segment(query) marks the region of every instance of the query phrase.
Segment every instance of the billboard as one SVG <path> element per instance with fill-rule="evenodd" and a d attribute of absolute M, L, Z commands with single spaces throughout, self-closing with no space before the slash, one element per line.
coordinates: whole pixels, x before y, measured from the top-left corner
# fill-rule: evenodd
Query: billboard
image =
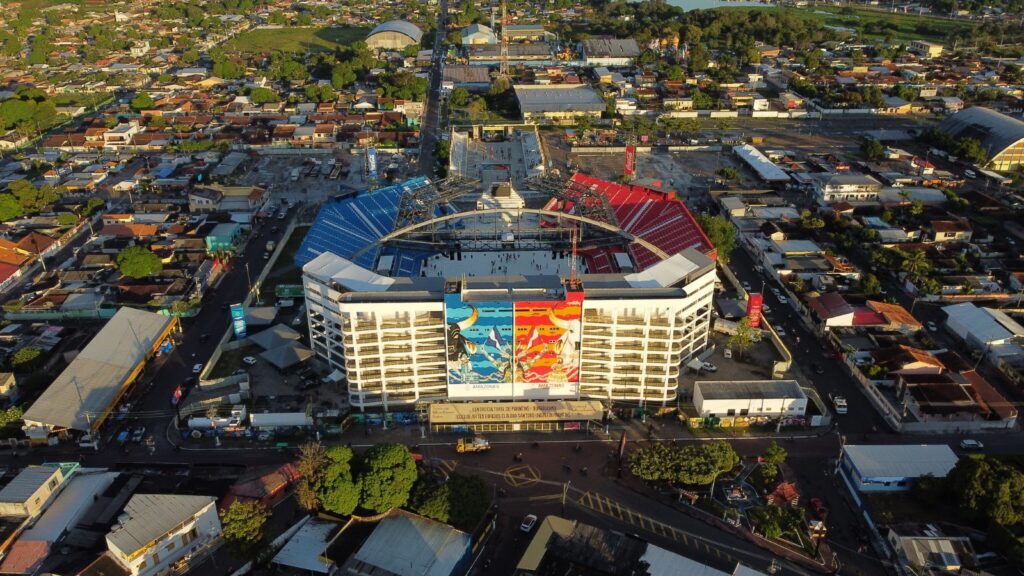
<path fill-rule="evenodd" d="M 513 306 L 511 302 L 463 302 L 460 293 L 446 293 L 445 297 L 446 321 L 446 362 L 448 374 L 448 394 L 453 398 L 490 397 L 511 397 L 513 393 Z"/>
<path fill-rule="evenodd" d="M 516 358 L 516 397 L 540 398 L 554 396 L 576 396 L 578 389 L 580 360 L 579 355 L 583 292 L 569 292 L 565 301 L 530 301 L 516 302 L 514 323 Z"/>
<path fill-rule="evenodd" d="M 376 178 L 377 174 L 377 152 L 375 148 L 367 148 L 367 171 L 370 178 Z"/>
<path fill-rule="evenodd" d="M 761 313 L 763 305 L 763 295 L 760 293 L 750 293 L 748 296 L 747 317 L 751 328 L 760 328 L 760 323 Z"/>
<path fill-rule="evenodd" d="M 627 145 L 625 151 L 625 157 L 624 174 L 627 175 L 635 175 L 635 161 L 636 147 L 633 145 Z"/>
<path fill-rule="evenodd" d="M 230 307 L 230 313 L 235 336 L 239 339 L 244 339 L 247 335 L 247 327 L 244 309 L 242 304 L 232 304 Z"/>

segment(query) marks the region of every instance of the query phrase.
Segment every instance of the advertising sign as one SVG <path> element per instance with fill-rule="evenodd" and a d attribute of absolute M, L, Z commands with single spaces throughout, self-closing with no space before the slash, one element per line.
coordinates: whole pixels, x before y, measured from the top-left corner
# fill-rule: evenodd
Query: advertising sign
<path fill-rule="evenodd" d="M 579 352 L 582 322 L 583 292 L 570 292 L 565 301 L 525 301 L 515 303 L 515 335 L 516 365 L 515 376 L 517 396 L 536 398 L 559 396 L 576 396 L 579 383 Z"/>
<path fill-rule="evenodd" d="M 748 296 L 747 317 L 751 328 L 759 328 L 760 326 L 761 313 L 763 305 L 763 295 L 760 293 L 750 293 Z"/>
<path fill-rule="evenodd" d="M 635 158 L 636 148 L 632 145 L 627 145 L 625 151 L 625 156 L 624 175 L 635 175 Z"/>
<path fill-rule="evenodd" d="M 367 148 L 367 171 L 370 178 L 376 178 L 377 174 L 377 152 L 375 148 Z"/>
<path fill-rule="evenodd" d="M 514 363 L 513 350 L 513 306 L 511 302 L 480 302 L 464 303 L 459 293 L 445 294 L 446 321 L 447 325 L 446 340 L 449 397 L 458 398 L 512 396 Z"/>
<path fill-rule="evenodd" d="M 303 285 L 282 284 L 275 287 L 275 296 L 279 298 L 299 298 L 304 297 L 304 289 Z"/>
<path fill-rule="evenodd" d="M 234 333 L 237 339 L 244 339 L 247 335 L 247 326 L 245 318 L 245 313 L 242 304 L 231 304 L 230 311 Z"/>

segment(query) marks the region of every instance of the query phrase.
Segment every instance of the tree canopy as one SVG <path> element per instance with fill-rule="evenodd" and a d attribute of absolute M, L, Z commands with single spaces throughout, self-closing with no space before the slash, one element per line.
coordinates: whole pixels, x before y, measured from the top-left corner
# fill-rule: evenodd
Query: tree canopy
<path fill-rule="evenodd" d="M 361 487 L 359 482 L 353 478 L 352 464 L 353 454 L 350 448 L 340 446 L 328 448 L 324 454 L 326 462 L 322 469 L 322 477 L 318 492 L 320 502 L 325 510 L 340 515 L 350 515 L 360 503 Z"/>
<path fill-rule="evenodd" d="M 221 510 L 222 536 L 226 541 L 240 551 L 252 551 L 262 542 L 264 537 L 263 530 L 265 523 L 269 516 L 269 512 L 261 502 L 237 500 L 225 511 Z"/>
<path fill-rule="evenodd" d="M 696 217 L 697 221 L 714 247 L 716 248 L 718 261 L 724 266 L 728 264 L 731 252 L 736 248 L 738 244 L 736 227 L 723 216 L 712 216 L 701 214 Z"/>
<path fill-rule="evenodd" d="M 710 484 L 719 474 L 734 469 L 739 463 L 739 457 L 728 443 L 719 441 L 685 446 L 669 446 L 657 444 L 635 451 L 629 459 L 629 468 L 631 473 L 644 480 L 657 481 L 694 486 L 704 486 Z"/>
<path fill-rule="evenodd" d="M 422 477 L 415 485 L 410 498 L 410 506 L 412 510 L 426 517 L 450 524 L 464 531 L 472 532 L 482 519 L 490 504 L 487 486 L 479 477 L 452 474 L 446 482 L 439 483 L 428 477 Z"/>
<path fill-rule="evenodd" d="M 359 479 L 361 486 L 361 506 L 365 509 L 380 513 L 395 507 L 404 506 L 408 501 L 410 492 L 417 477 L 416 467 L 408 448 L 402 444 L 378 444 L 368 450 L 362 461 Z"/>
<path fill-rule="evenodd" d="M 148 248 L 141 246 L 131 246 L 122 250 L 118 255 L 116 259 L 120 271 L 126 276 L 135 279 L 147 277 L 160 272 L 164 266 L 159 257 Z"/>
<path fill-rule="evenodd" d="M 140 92 L 133 97 L 130 104 L 133 110 L 141 110 L 153 108 L 155 103 L 151 96 L 145 92 Z"/>

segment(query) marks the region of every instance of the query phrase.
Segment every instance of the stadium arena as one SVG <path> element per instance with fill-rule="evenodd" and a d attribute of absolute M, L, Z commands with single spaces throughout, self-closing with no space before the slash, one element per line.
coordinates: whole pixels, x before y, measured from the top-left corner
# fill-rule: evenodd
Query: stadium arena
<path fill-rule="evenodd" d="M 348 388 L 352 409 L 368 412 L 406 410 L 423 403 L 473 401 L 604 400 L 663 405 L 676 399 L 681 365 L 708 345 L 715 277 L 714 249 L 684 205 L 672 195 L 583 175 L 540 174 L 523 180 L 524 194 L 508 182 L 492 183 L 482 191 L 480 181 L 457 175 L 434 182 L 422 177 L 325 203 L 295 257 L 303 272 L 311 346 L 316 354 Z"/>

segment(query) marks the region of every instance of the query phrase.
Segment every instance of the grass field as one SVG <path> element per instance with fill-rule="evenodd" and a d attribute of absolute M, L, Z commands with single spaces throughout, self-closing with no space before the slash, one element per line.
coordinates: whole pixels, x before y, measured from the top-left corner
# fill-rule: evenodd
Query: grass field
<path fill-rule="evenodd" d="M 886 32 L 876 32 L 870 29 L 872 23 L 892 25 L 891 31 L 895 38 L 901 40 L 923 40 L 943 43 L 951 32 L 971 29 L 972 25 L 969 21 L 956 20 L 925 15 L 901 14 L 869 9 L 855 8 L 817 7 L 804 9 L 805 13 L 822 20 L 826 25 L 852 28 L 862 31 L 862 36 L 873 38 L 883 38 Z M 863 30 L 867 26 L 869 30 Z"/>
<path fill-rule="evenodd" d="M 887 32 L 891 32 L 895 39 L 904 41 L 921 40 L 943 43 L 951 32 L 972 29 L 972 22 L 925 15 L 903 14 L 863 8 L 825 6 L 813 6 L 804 8 L 780 7 L 731 7 L 719 8 L 726 10 L 785 10 L 794 11 L 804 17 L 818 20 L 827 26 L 856 30 L 858 39 L 871 40 L 884 38 Z"/>
<path fill-rule="evenodd" d="M 369 31 L 369 28 L 353 27 L 329 27 L 325 28 L 296 28 L 256 29 L 243 32 L 223 45 L 226 51 L 259 52 L 270 50 L 277 50 L 285 52 L 330 51 L 339 46 L 349 45 L 357 41 L 364 40 Z"/>

